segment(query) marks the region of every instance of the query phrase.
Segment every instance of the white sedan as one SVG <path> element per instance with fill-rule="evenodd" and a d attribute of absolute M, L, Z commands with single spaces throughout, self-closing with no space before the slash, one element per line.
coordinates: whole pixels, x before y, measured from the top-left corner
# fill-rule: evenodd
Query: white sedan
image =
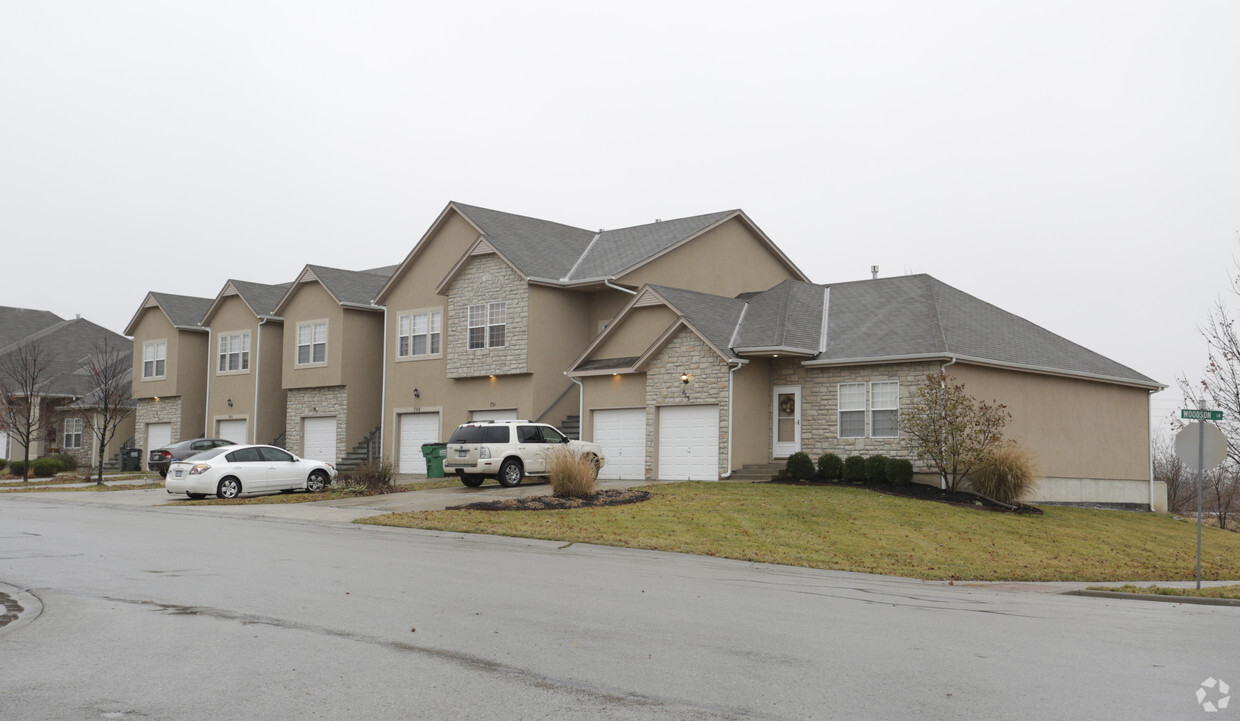
<path fill-rule="evenodd" d="M 213 493 L 222 499 L 234 498 L 239 495 L 299 490 L 319 492 L 337 477 L 335 465 L 321 461 L 302 459 L 280 448 L 264 445 L 237 445 L 208 450 L 185 460 L 171 463 L 165 481 L 166 491 L 171 494 L 185 493 L 194 500 Z"/>

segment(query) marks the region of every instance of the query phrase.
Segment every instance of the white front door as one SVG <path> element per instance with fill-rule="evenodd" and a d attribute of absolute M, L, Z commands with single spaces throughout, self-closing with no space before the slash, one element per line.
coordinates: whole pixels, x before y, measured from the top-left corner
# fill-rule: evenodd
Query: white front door
<path fill-rule="evenodd" d="M 719 407 L 715 405 L 697 406 L 669 406 L 659 408 L 659 441 L 657 478 L 667 480 L 719 480 Z"/>
<path fill-rule="evenodd" d="M 602 479 L 645 479 L 646 441 L 646 410 L 642 408 L 628 409 L 596 410 L 593 415 L 593 441 L 601 446 L 605 464 L 598 475 Z"/>
<path fill-rule="evenodd" d="M 303 458 L 331 463 L 335 463 L 337 459 L 337 419 L 334 415 L 330 417 L 308 417 L 303 419 Z"/>
<path fill-rule="evenodd" d="M 440 442 L 440 424 L 439 413 L 407 413 L 398 415 L 399 429 L 399 459 L 398 474 L 423 474 L 427 472 L 426 461 L 421 448 L 422 444 Z"/>
<path fill-rule="evenodd" d="M 218 438 L 230 441 L 236 444 L 242 445 L 248 443 L 247 422 L 245 419 L 235 419 L 231 420 L 224 420 L 218 421 Z"/>
<path fill-rule="evenodd" d="M 773 392 L 773 457 L 778 458 L 785 458 L 801 450 L 801 386 L 775 386 Z"/>
<path fill-rule="evenodd" d="M 492 410 L 479 410 L 471 412 L 471 421 L 477 421 L 500 420 L 517 420 L 517 409 L 496 409 Z"/>

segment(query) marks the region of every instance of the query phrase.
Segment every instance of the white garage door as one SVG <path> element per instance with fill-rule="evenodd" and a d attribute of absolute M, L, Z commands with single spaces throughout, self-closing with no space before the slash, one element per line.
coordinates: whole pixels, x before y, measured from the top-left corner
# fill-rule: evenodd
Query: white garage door
<path fill-rule="evenodd" d="M 598 476 L 604 479 L 645 479 L 646 409 L 634 409 L 600 410 L 594 412 L 593 441 L 601 446 L 605 464 Z"/>
<path fill-rule="evenodd" d="M 12 458 L 9 451 L 9 437 L 6 431 L 0 431 L 0 458 L 8 459 Z"/>
<path fill-rule="evenodd" d="M 498 420 L 518 420 L 516 409 L 494 409 L 496 410 L 474 411 L 471 412 L 471 420 L 475 421 Z"/>
<path fill-rule="evenodd" d="M 422 444 L 441 442 L 439 413 L 407 413 L 398 415 L 399 425 L 399 463 L 398 472 L 402 474 L 426 474 L 425 458 L 421 448 Z"/>
<path fill-rule="evenodd" d="M 303 457 L 308 459 L 336 463 L 337 419 L 333 417 L 311 417 L 303 418 Z"/>
<path fill-rule="evenodd" d="M 144 464 L 149 458 L 149 451 L 154 450 L 168 445 L 172 442 L 171 433 L 171 423 L 149 423 L 147 427 L 146 453 L 144 455 Z"/>
<path fill-rule="evenodd" d="M 658 478 L 669 480 L 719 480 L 719 409 L 717 405 L 664 407 L 659 409 L 659 461 Z"/>
<path fill-rule="evenodd" d="M 244 419 L 235 419 L 233 420 L 222 420 L 218 422 L 218 437 L 225 440 L 231 441 L 237 444 L 248 444 L 247 421 Z"/>

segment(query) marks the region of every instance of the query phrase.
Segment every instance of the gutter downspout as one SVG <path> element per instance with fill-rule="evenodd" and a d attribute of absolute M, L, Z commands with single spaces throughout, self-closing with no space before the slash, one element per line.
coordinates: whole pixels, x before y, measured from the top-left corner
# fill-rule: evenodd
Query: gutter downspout
<path fill-rule="evenodd" d="M 954 356 L 952 356 L 951 360 L 942 366 L 940 370 L 944 377 L 946 373 L 946 368 L 956 363 L 958 359 Z M 946 490 L 946 473 L 941 471 L 940 478 L 940 490 Z M 941 390 L 945 390 L 945 377 L 941 380 Z M 945 455 L 945 447 L 943 450 Z"/>
<path fill-rule="evenodd" d="M 213 437 L 218 435 L 212 432 L 209 424 L 210 418 L 210 391 L 211 377 L 214 369 L 212 352 L 213 346 L 213 330 L 208 327 L 208 357 L 206 366 L 207 370 L 206 396 L 204 406 L 204 437 Z"/>
<path fill-rule="evenodd" d="M 257 443 L 257 429 L 259 417 L 259 378 L 261 367 L 261 332 L 267 319 L 260 317 L 256 335 L 254 358 L 255 386 L 253 408 L 253 423 L 250 424 L 251 443 Z"/>
<path fill-rule="evenodd" d="M 727 430 L 728 434 L 727 447 L 727 466 L 728 470 L 721 476 L 721 480 L 726 480 L 732 475 L 733 439 L 733 403 L 734 373 L 745 365 L 743 361 L 736 361 L 737 365 L 729 369 L 728 404 L 728 417 Z M 729 361 L 728 363 L 729 367 L 733 361 Z"/>
<path fill-rule="evenodd" d="M 564 375 L 573 383 L 579 386 L 579 413 L 578 417 L 579 429 L 579 440 L 584 440 L 580 438 L 583 435 L 581 431 L 584 427 L 584 383 L 577 378 L 572 376 L 568 376 L 568 371 L 563 371 Z M 594 436 L 592 431 L 591 436 Z"/>
<path fill-rule="evenodd" d="M 1152 415 L 1152 397 L 1156 390 L 1152 390 L 1148 392 L 1147 401 L 1147 453 L 1149 461 L 1149 503 L 1151 512 L 1155 512 L 1155 493 L 1154 463 L 1152 443 L 1152 431 L 1149 426 Z"/>
<path fill-rule="evenodd" d="M 382 463 L 385 431 L 386 411 L 386 388 L 387 366 L 388 338 L 388 310 L 385 304 L 383 311 L 383 334 L 382 345 L 383 351 L 381 355 L 383 360 L 383 366 L 381 374 L 381 407 L 380 424 L 379 447 L 379 458 Z M 429 330 L 429 319 L 428 321 L 428 332 Z"/>
<path fill-rule="evenodd" d="M 615 276 L 612 276 L 604 279 L 604 284 L 608 287 L 625 292 L 632 295 L 636 295 L 637 291 L 628 289 L 614 284 L 610 281 L 614 280 Z"/>

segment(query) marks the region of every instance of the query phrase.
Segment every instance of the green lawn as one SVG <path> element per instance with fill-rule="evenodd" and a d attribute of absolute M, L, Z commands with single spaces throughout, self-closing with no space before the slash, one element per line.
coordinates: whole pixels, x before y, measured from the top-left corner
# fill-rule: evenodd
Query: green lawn
<path fill-rule="evenodd" d="M 457 511 L 402 513 L 359 519 L 359 523 L 549 539 L 709 555 L 760 562 L 931 579 L 1052 581 L 1155 580 L 1188 580 L 1195 577 L 1195 525 L 1163 515 L 1047 506 L 1043 516 L 1010 515 L 895 497 L 855 488 L 752 484 L 684 483 L 649 487 L 655 498 L 639 504 L 578 510 L 525 512 Z M 1240 534 L 1206 528 L 1203 558 L 1203 579 L 1240 579 Z"/>
<path fill-rule="evenodd" d="M 1232 599 L 1240 600 L 1240 585 L 1234 585 L 1197 588 L 1163 587 L 1154 585 L 1142 587 L 1131 584 L 1116 587 L 1104 586 L 1090 587 L 1090 590 L 1140 594 L 1146 594 L 1209 598 Z"/>

